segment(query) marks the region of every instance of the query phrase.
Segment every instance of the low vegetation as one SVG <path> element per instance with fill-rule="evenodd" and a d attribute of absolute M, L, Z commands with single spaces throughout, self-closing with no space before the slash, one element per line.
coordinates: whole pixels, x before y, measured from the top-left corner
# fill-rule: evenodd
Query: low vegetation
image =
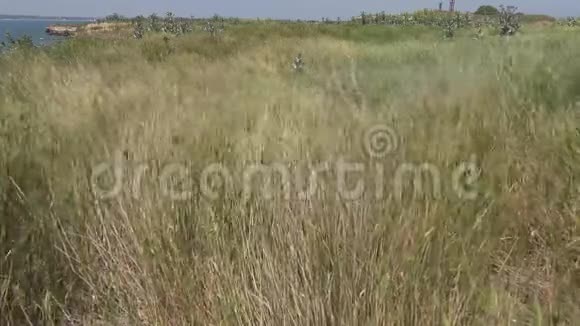
<path fill-rule="evenodd" d="M 121 33 L 114 39 L 81 36 L 48 48 L 13 48 L 0 59 L 0 325 L 215 325 L 219 324 L 374 325 L 574 325 L 580 318 L 580 144 L 580 36 L 578 29 L 555 25 L 539 29 L 523 25 L 515 36 L 472 39 L 476 26 L 456 29 L 452 40 L 443 40 L 440 30 L 419 24 L 316 24 L 264 21 L 194 20 L 191 27 L 172 29 L 184 23 L 141 19 L 129 23 L 141 33 Z M 290 172 L 311 171 L 325 162 L 332 165 L 342 160 L 363 166 L 345 181 L 350 190 L 362 179 L 366 188 L 355 198 L 345 195 L 333 171 L 323 173 L 323 184 L 307 197 L 293 184 L 289 198 L 275 192 L 287 185 L 279 178 L 270 178 L 272 197 L 245 192 L 240 182 L 248 165 L 285 166 Z M 369 155 L 365 136 L 378 125 L 390 129 L 386 156 Z M 232 173 L 234 184 L 203 176 L 218 165 Z M 122 182 L 117 196 L 102 198 L 97 188 L 113 186 L 115 179 Z M 176 165 L 188 167 L 183 174 L 160 180 L 160 173 Z M 167 188 L 190 191 L 186 199 L 168 198 Z M 104 163 L 118 166 L 96 180 L 93 173 Z M 456 179 L 468 179 L 469 197 L 456 190 Z M 397 173 L 410 167 L 416 174 L 398 185 Z M 489 28 L 489 35 L 498 35 L 496 24 Z M 209 197 L 202 184 L 215 190 Z"/>
<path fill-rule="evenodd" d="M 13 37 L 10 33 L 7 33 L 5 41 L 0 42 L 0 53 L 4 51 L 17 50 L 30 49 L 34 47 L 34 44 L 32 38 L 26 35 L 22 37 L 18 38 Z"/>

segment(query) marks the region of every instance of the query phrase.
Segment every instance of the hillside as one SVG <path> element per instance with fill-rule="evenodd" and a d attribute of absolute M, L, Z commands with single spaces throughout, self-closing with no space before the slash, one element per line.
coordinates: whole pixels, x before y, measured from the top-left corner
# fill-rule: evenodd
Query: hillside
<path fill-rule="evenodd" d="M 513 23 L 478 25 L 464 17 L 421 17 L 421 25 L 405 17 L 385 17 L 393 26 L 366 21 L 310 23 L 223 19 L 188 21 L 169 16 L 136 19 L 107 37 L 82 35 L 49 47 L 36 48 L 29 42 L 13 42 L 0 60 L 0 325 L 577 325 L 580 318 L 580 69 L 580 28 L 573 24 L 532 27 Z"/>

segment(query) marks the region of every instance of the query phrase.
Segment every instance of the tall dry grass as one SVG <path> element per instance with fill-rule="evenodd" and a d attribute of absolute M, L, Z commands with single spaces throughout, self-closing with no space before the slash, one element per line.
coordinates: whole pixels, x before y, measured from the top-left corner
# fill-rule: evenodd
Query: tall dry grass
<path fill-rule="evenodd" d="M 119 325 L 259 324 L 512 325 L 531 324 L 572 325 L 580 319 L 579 150 L 580 36 L 574 32 L 540 31 L 510 39 L 439 41 L 434 33 L 412 31 L 388 42 L 375 26 L 350 32 L 305 30 L 289 26 L 241 27 L 218 39 L 196 34 L 167 42 L 154 36 L 141 41 L 74 40 L 48 50 L 19 52 L 0 58 L 0 196 L 0 324 Z M 383 164 L 383 176 L 368 168 L 362 176 L 368 186 L 363 196 L 354 200 L 339 199 L 333 177 L 312 197 L 273 198 L 269 200 L 256 193 L 247 201 L 239 186 L 221 189 L 219 199 L 211 200 L 201 194 L 200 175 L 208 165 L 221 163 L 239 178 L 248 165 L 281 163 L 293 170 L 340 159 L 372 165 Z M 413 183 L 408 183 L 398 199 L 392 185 L 398 168 L 408 163 L 435 165 L 442 173 L 443 191 L 439 199 L 431 195 L 413 197 Z M 123 191 L 113 199 L 98 199 L 90 176 L 98 164 L 113 161 L 122 152 L 125 177 Z M 169 200 L 160 190 L 158 172 L 175 163 L 188 165 L 191 197 L 185 201 Z M 396 130 L 400 145 L 387 158 L 366 157 L 362 137 L 369 128 L 383 124 Z M 462 162 L 474 158 L 480 170 L 476 200 L 461 199 L 451 187 L 452 174 Z M 139 163 L 148 165 L 137 197 L 129 177 Z M 303 52 L 307 68 L 300 75 L 291 70 L 292 57 Z M 377 200 L 375 182 L 382 177 L 384 196 Z M 359 42 L 351 33 L 365 35 Z"/>

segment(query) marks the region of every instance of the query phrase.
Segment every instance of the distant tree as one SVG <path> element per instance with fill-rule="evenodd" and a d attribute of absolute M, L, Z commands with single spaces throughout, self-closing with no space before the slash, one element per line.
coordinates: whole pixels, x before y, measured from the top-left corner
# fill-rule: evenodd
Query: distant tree
<path fill-rule="evenodd" d="M 497 15 L 501 12 L 495 7 L 490 5 L 482 5 L 484 6 L 480 6 L 475 12 L 475 14 L 479 15 L 483 15 L 490 16 Z"/>
<path fill-rule="evenodd" d="M 114 22 L 123 21 L 127 19 L 127 18 L 117 13 L 113 13 L 113 14 L 106 16 L 105 19 L 106 21 L 110 21 Z"/>

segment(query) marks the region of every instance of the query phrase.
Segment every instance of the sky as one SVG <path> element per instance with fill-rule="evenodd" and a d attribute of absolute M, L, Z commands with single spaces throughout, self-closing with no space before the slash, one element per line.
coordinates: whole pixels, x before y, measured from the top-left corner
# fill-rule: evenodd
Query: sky
<path fill-rule="evenodd" d="M 170 11 L 180 16 L 208 17 L 215 14 L 247 18 L 281 18 L 304 19 L 319 19 L 323 17 L 333 18 L 338 17 L 346 18 L 357 15 L 362 11 L 371 12 L 377 12 L 384 11 L 393 13 L 428 8 L 434 8 L 438 6 L 439 0 L 301 0 L 122 0 L 0 0 L 0 14 L 23 14 L 51 16 L 79 16 L 102 17 L 112 13 L 118 13 L 129 16 L 146 15 L 153 13 L 163 14 Z M 517 6 L 522 12 L 531 13 L 543 13 L 559 17 L 570 16 L 580 16 L 580 0 L 574 0 L 456 0 L 456 9 L 464 11 L 473 11 L 481 4 L 497 5 L 502 4 Z M 448 0 L 444 0 L 444 7 L 447 7 Z"/>

